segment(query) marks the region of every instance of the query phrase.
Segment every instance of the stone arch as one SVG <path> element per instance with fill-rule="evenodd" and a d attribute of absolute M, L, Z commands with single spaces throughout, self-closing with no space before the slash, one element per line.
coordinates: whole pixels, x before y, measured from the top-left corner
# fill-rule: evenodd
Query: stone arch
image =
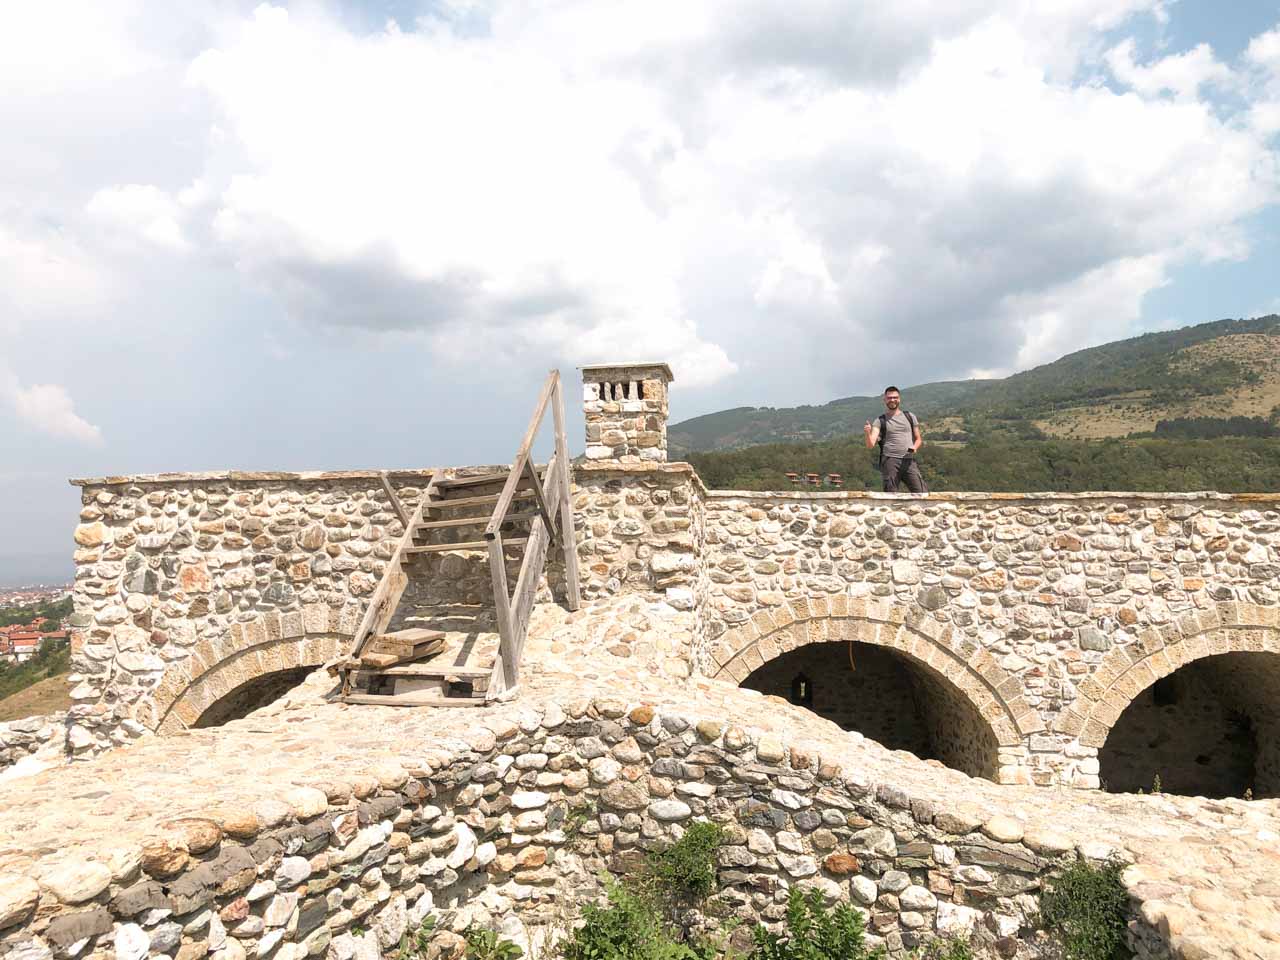
<path fill-rule="evenodd" d="M 1167 624 L 1146 629 L 1132 643 L 1112 648 L 1092 674 L 1077 686 L 1078 701 L 1060 715 L 1056 725 L 1057 731 L 1077 738 L 1083 746 L 1101 748 L 1124 710 L 1147 688 L 1185 665 L 1205 658 L 1228 653 L 1280 653 L 1280 607 L 1266 607 L 1244 602 L 1225 602 L 1211 608 L 1186 614 Z"/>
<path fill-rule="evenodd" d="M 291 671 L 317 668 L 346 652 L 351 640 L 350 634 L 326 630 L 328 625 L 297 615 L 270 613 L 243 624 L 236 624 L 219 638 L 206 638 L 191 648 L 191 655 L 168 669 L 150 699 L 141 703 L 135 715 L 137 721 L 160 734 L 177 733 L 195 726 L 203 714 L 222 699 L 252 683 Z"/>
<path fill-rule="evenodd" d="M 1023 698 L 1021 680 L 1000 667 L 993 657 L 954 628 L 925 615 L 908 615 L 904 607 L 882 601 L 838 597 L 797 599 L 757 613 L 742 624 L 726 632 L 708 647 L 710 677 L 740 683 L 767 661 L 805 645 L 835 641 L 852 641 L 891 649 L 949 681 L 989 726 L 996 743 L 1000 748 L 1021 747 L 1030 735 L 1046 729 L 1040 716 Z"/>

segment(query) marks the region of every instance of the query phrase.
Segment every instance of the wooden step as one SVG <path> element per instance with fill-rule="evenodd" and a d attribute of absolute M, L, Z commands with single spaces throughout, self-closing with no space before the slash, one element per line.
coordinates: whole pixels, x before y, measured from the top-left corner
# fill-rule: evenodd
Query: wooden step
<path fill-rule="evenodd" d="M 435 653 L 444 647 L 445 636 L 444 632 L 419 627 L 406 629 L 373 637 L 370 646 L 372 651 L 377 653 L 392 654 L 406 658 L 427 656 Z"/>
<path fill-rule="evenodd" d="M 454 489 L 463 487 L 499 483 L 505 483 L 511 471 L 493 473 L 466 477 L 454 477 L 437 481 L 436 489 Z"/>
<path fill-rule="evenodd" d="M 419 531 L 437 529 L 461 527 L 473 525 L 485 525 L 490 521 L 490 516 L 481 516 L 438 521 L 430 521 L 419 524 L 415 529 L 415 536 L 419 535 Z M 505 518 L 504 523 L 527 521 L 540 515 L 537 511 L 529 511 L 520 513 L 510 514 Z"/>
<path fill-rule="evenodd" d="M 492 484 L 505 483 L 510 474 L 510 470 L 494 473 L 465 477 L 458 477 L 448 478 L 437 481 L 436 488 L 445 490 Z M 545 470 L 535 471 L 540 481 L 545 478 Z M 527 484 L 527 477 L 521 477 L 520 484 Z"/>
<path fill-rule="evenodd" d="M 429 501 L 423 505 L 424 511 L 445 508 L 451 508 L 487 504 L 496 504 L 500 498 L 500 494 L 478 496 L 436 500 Z M 516 490 L 515 499 L 526 499 L 534 497 L 534 491 L 530 489 Z"/>
<path fill-rule="evenodd" d="M 412 663 L 399 665 L 380 671 L 378 675 L 382 677 L 415 677 L 441 679 L 455 678 L 461 680 L 488 679 L 492 673 L 492 667 L 455 667 L 444 664 L 422 663 Z"/>
<path fill-rule="evenodd" d="M 417 694 L 391 694 L 385 695 L 352 693 L 343 698 L 344 702 L 352 704 L 415 707 L 427 706 L 452 708 L 457 707 L 474 707 L 486 705 L 486 697 L 434 697 Z"/>
<path fill-rule="evenodd" d="M 479 540 L 466 542 L 423 545 L 409 545 L 404 548 L 404 552 L 410 555 L 451 551 L 488 550 L 489 540 Z M 529 538 L 512 538 L 503 540 L 503 548 L 526 544 Z"/>

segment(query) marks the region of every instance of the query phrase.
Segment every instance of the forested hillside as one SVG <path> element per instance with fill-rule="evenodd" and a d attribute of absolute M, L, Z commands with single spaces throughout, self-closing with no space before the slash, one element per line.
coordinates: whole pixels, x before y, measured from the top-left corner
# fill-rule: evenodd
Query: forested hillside
<path fill-rule="evenodd" d="M 1089 441 L 1034 438 L 1003 432 L 959 447 L 925 446 L 920 459 L 922 472 L 932 491 L 961 490 L 998 492 L 1171 491 L 1280 492 L 1280 442 L 1261 438 L 1186 440 Z M 843 473 L 846 489 L 880 489 L 881 481 L 872 456 L 859 438 L 804 445 L 769 444 L 736 451 L 693 454 L 688 457 L 708 486 L 721 489 L 777 490 L 789 487 L 785 472 Z"/>
<path fill-rule="evenodd" d="M 1160 420 L 1258 418 L 1273 422 L 1280 399 L 1280 316 L 1274 315 L 1246 320 L 1225 320 L 1137 337 L 1083 350 L 1002 380 L 940 382 L 904 388 L 905 406 L 922 418 L 933 436 L 943 431 L 978 436 L 980 421 L 1033 426 L 1049 436 L 1068 438 L 1107 438 L 1152 433 Z M 789 408 L 735 408 L 671 425 L 668 433 L 673 457 L 697 451 L 728 450 L 781 441 L 822 441 L 860 433 L 864 421 L 883 410 L 878 397 L 848 397 L 824 405 Z"/>

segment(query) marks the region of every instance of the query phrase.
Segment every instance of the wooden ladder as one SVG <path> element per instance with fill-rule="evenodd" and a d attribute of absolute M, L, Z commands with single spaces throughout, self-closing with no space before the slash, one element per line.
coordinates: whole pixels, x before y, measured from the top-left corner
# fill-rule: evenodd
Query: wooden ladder
<path fill-rule="evenodd" d="M 580 603 L 575 536 L 570 499 L 570 465 L 564 428 L 563 395 L 558 371 L 552 369 L 543 385 L 535 410 L 510 469 L 476 476 L 432 477 L 412 514 L 404 510 L 384 473 L 382 481 L 405 530 L 354 636 L 351 653 L 332 669 L 341 677 L 341 697 L 345 702 L 419 706 L 471 706 L 512 694 L 518 682 L 521 655 L 536 592 L 550 546 L 561 545 L 566 567 L 567 605 L 575 611 Z M 494 602 L 492 612 L 498 631 L 498 647 L 491 663 L 448 663 L 445 632 L 417 627 L 387 632 L 411 578 L 419 572 L 420 561 L 434 553 L 487 551 Z M 531 448 L 549 405 L 554 415 L 555 453 L 544 470 L 538 471 L 531 458 Z M 507 556 L 521 556 L 514 592 L 508 587 Z"/>

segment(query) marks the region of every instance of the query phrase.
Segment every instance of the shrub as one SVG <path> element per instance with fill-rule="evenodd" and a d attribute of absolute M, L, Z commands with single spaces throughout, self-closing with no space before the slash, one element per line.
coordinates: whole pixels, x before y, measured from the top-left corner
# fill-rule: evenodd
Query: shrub
<path fill-rule="evenodd" d="M 864 920 L 860 913 L 847 904 L 840 904 L 828 911 L 821 891 L 814 889 L 807 898 L 800 889 L 793 887 L 789 894 L 784 933 L 774 933 L 760 924 L 753 931 L 754 950 L 750 960 L 867 960 L 884 955 L 880 949 L 868 955 L 865 945 Z"/>
<path fill-rule="evenodd" d="M 523 954 L 523 950 L 513 942 L 500 938 L 496 932 L 483 929 L 468 929 L 464 935 L 467 945 L 466 960 L 518 960 Z"/>
<path fill-rule="evenodd" d="M 708 956 L 676 941 L 673 929 L 661 919 L 657 906 L 647 891 L 626 887 L 612 880 L 607 880 L 608 907 L 588 904 L 582 911 L 583 923 L 562 946 L 564 960 L 711 960 Z"/>
<path fill-rule="evenodd" d="M 910 954 L 913 960 L 974 960 L 974 955 L 972 949 L 967 942 L 956 939 L 936 939 Z"/>
<path fill-rule="evenodd" d="M 1041 895 L 1041 917 L 1046 927 L 1061 940 L 1067 960 L 1118 960 L 1132 956 L 1124 944 L 1128 896 L 1119 877 L 1124 865 L 1113 861 L 1097 868 L 1080 858 L 1050 881 L 1050 887 Z"/>
<path fill-rule="evenodd" d="M 716 853 L 725 840 L 725 829 L 718 824 L 700 821 L 690 825 L 681 838 L 664 849 L 652 852 L 648 856 L 648 870 L 664 898 L 692 903 L 699 902 L 715 891 L 717 876 Z"/>

